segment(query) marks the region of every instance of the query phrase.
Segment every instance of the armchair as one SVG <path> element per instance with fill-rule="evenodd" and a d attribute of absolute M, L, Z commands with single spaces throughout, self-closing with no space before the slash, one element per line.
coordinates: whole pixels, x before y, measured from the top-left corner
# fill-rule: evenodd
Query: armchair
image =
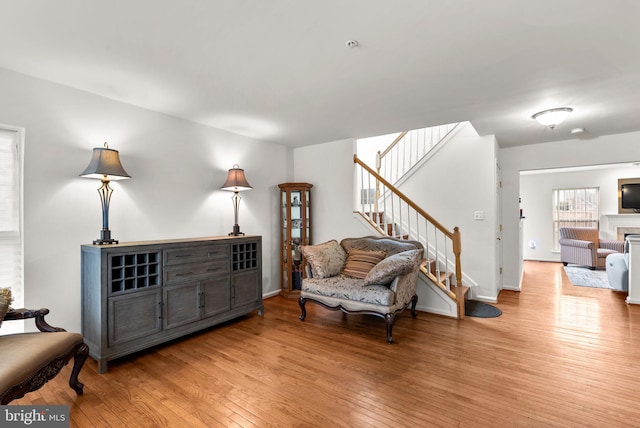
<path fill-rule="evenodd" d="M 618 253 L 622 253 L 624 249 L 624 241 L 599 239 L 599 232 L 597 228 L 583 227 L 564 227 L 559 229 L 560 235 L 559 241 L 561 252 L 561 261 L 565 267 L 568 263 L 586 266 L 593 270 L 597 268 L 605 268 L 606 264 L 606 257 L 611 254 Z"/>
<path fill-rule="evenodd" d="M 73 356 L 74 364 L 69 381 L 70 387 L 79 395 L 83 394 L 83 384 L 78 381 L 78 375 L 89 353 L 89 347 L 84 343 L 82 334 L 67 332 L 62 328 L 53 327 L 46 322 L 44 317 L 49 313 L 48 309 L 31 310 L 25 309 L 4 309 L 8 311 L 1 320 L 5 322 L 15 320 L 34 319 L 39 332 L 10 334 L 0 336 L 0 404 L 5 405 L 16 399 L 23 397 L 27 393 L 37 390 L 50 380 L 54 378 Z"/>

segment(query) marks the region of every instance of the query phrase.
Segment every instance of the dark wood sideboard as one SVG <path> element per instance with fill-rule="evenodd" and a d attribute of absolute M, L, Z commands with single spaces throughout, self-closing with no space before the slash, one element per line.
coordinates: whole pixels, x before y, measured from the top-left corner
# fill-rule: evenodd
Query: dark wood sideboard
<path fill-rule="evenodd" d="M 257 309 L 259 314 L 263 314 L 262 287 L 261 236 L 224 236 L 187 239 L 130 242 L 108 245 L 81 245 L 82 287 L 82 331 L 85 342 L 90 347 L 90 356 L 97 361 L 100 374 L 106 372 L 109 361 L 235 318 L 249 313 Z"/>

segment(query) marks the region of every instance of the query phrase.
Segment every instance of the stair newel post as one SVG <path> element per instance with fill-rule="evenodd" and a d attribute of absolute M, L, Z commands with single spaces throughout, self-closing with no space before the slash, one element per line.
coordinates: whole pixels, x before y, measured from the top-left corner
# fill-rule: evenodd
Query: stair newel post
<path fill-rule="evenodd" d="M 456 226 L 454 229 L 452 238 L 453 250 L 455 256 L 456 282 L 455 286 L 462 285 L 462 277 L 461 260 L 460 258 L 462 245 L 461 244 L 461 235 L 458 227 Z"/>

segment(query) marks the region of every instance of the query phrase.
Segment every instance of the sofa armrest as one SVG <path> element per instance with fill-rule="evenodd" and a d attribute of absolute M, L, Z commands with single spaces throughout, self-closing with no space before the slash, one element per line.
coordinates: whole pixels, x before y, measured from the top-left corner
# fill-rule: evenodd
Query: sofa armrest
<path fill-rule="evenodd" d="M 590 241 L 586 241 L 573 239 L 561 238 L 563 239 L 559 239 L 560 246 L 561 245 L 571 246 L 575 247 L 591 249 L 594 248 L 595 243 Z"/>
<path fill-rule="evenodd" d="M 390 285 L 390 289 L 395 293 L 395 302 L 397 306 L 403 306 L 409 303 L 416 293 L 418 270 L 415 270 L 405 274 L 395 277 Z"/>
<path fill-rule="evenodd" d="M 46 308 L 36 309 L 38 310 L 23 308 L 12 309 L 6 313 L 2 322 L 16 320 L 35 319 L 36 327 L 42 332 L 64 332 L 64 329 L 52 326 L 47 323 L 44 318 L 50 311 Z"/>
<path fill-rule="evenodd" d="M 618 252 L 623 253 L 624 251 L 624 241 L 612 240 L 607 240 L 601 239 L 600 242 L 600 247 L 602 248 L 614 250 Z"/>

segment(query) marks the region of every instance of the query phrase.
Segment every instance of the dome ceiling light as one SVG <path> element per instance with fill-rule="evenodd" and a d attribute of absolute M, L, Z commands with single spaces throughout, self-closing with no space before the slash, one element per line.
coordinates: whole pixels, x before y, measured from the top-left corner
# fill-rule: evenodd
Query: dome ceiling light
<path fill-rule="evenodd" d="M 533 115 L 532 118 L 539 122 L 539 123 L 552 129 L 557 125 L 564 121 L 574 109 L 567 107 L 562 107 L 560 108 L 555 108 L 541 111 Z"/>

